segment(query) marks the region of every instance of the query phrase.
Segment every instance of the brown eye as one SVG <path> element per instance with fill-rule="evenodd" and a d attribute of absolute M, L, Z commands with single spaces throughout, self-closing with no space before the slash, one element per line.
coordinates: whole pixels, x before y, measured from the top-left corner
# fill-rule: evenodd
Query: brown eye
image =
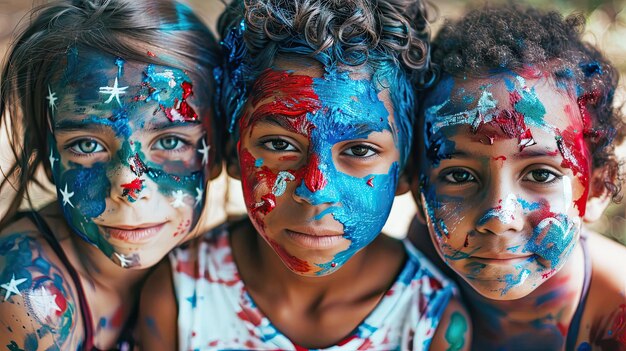
<path fill-rule="evenodd" d="M 544 169 L 537 169 L 528 173 L 528 174 L 525 178 L 527 180 L 539 183 L 549 183 L 555 180 L 558 177 L 554 173 L 548 170 Z"/>
<path fill-rule="evenodd" d="M 345 151 L 343 152 L 347 155 L 355 157 L 368 157 L 372 156 L 376 154 L 376 151 L 370 147 L 365 145 L 357 145 L 349 148 Z"/>
<path fill-rule="evenodd" d="M 282 139 L 271 139 L 273 140 L 266 141 L 262 143 L 264 147 L 270 150 L 275 151 L 297 151 L 297 150 L 293 145 L 286 141 Z"/>

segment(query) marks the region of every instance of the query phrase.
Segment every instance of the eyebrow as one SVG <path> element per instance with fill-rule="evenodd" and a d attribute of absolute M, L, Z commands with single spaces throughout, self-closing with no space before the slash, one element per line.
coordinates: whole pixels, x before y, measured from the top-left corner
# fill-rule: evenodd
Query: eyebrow
<path fill-rule="evenodd" d="M 267 115 L 265 118 L 258 120 L 257 125 L 262 124 L 267 124 L 274 125 L 295 133 L 300 134 L 300 131 L 297 131 L 289 121 L 290 117 L 282 115 L 273 114 L 271 115 Z M 373 128 L 371 124 L 365 123 L 361 123 L 353 125 L 351 129 L 355 134 L 360 135 L 368 135 L 374 132 L 382 132 L 385 130 L 393 131 L 391 124 L 388 122 L 386 126 L 387 128 L 380 131 Z"/>
<path fill-rule="evenodd" d="M 556 150 L 551 151 L 549 150 L 544 149 L 536 150 L 538 149 L 533 150 L 528 148 L 525 148 L 524 150 L 513 155 L 514 158 L 527 158 L 532 157 L 530 158 L 539 157 L 553 157 L 558 155 L 560 151 Z"/>
<path fill-rule="evenodd" d="M 111 126 L 116 122 L 112 122 L 107 119 L 103 119 L 102 123 L 90 121 L 66 120 L 61 121 L 55 124 L 54 129 L 54 133 L 70 133 L 79 131 L 83 132 L 87 131 L 95 133 L 103 133 L 110 132 L 114 129 Z M 141 130 L 148 132 L 155 132 L 177 128 L 194 128 L 202 123 L 199 121 L 173 121 L 165 120 L 154 123 L 146 123 L 146 126 Z"/>

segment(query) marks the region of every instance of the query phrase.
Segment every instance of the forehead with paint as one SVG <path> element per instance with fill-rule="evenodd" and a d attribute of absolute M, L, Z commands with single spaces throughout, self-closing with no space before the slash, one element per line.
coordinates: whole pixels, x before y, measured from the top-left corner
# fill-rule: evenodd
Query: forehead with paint
<path fill-rule="evenodd" d="M 543 77 L 527 77 L 511 72 L 480 78 L 462 79 L 445 76 L 430 95 L 424 107 L 424 143 L 423 147 L 421 201 L 432 236 L 446 262 L 480 292 L 494 298 L 516 298 L 528 293 L 544 279 L 560 269 L 576 244 L 589 193 L 590 156 L 585 140 L 585 127 L 575 96 L 567 86 L 560 86 L 550 79 Z"/>
<path fill-rule="evenodd" d="M 249 107 L 240 121 L 241 140 L 239 146 L 239 154 L 244 192 L 249 213 L 257 229 L 274 248 L 290 269 L 301 274 L 327 274 L 337 269 L 378 235 L 387 218 L 393 199 L 399 170 L 400 148 L 393 108 L 388 90 L 377 86 L 367 71 L 330 68 L 326 69 L 287 63 L 264 71 L 254 84 L 249 100 Z M 321 227 L 331 228 L 341 236 L 340 243 L 313 257 L 308 253 L 294 248 L 291 231 L 319 231 Z M 311 211 L 302 210 L 299 215 L 290 212 L 305 203 Z"/>
<path fill-rule="evenodd" d="M 100 52 L 74 49 L 68 54 L 66 66 L 54 75 L 46 97 L 50 118 L 51 131 L 49 160 L 59 195 L 68 223 L 83 237 L 96 245 L 109 256 L 128 254 L 129 247 L 137 249 L 147 236 L 176 236 L 188 232 L 199 216 L 204 174 L 209 157 L 209 148 L 205 135 L 205 128 L 209 122 L 208 107 L 195 102 L 193 81 L 184 71 L 171 67 L 126 60 Z M 120 264 L 130 264 L 119 258 Z M 154 210 L 152 215 L 143 212 Z"/>

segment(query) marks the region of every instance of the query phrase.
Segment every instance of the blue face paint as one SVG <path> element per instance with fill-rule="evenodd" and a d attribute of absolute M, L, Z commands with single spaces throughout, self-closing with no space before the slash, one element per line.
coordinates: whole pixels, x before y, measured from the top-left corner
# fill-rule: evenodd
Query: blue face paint
<path fill-rule="evenodd" d="M 164 244 L 158 250 L 168 250 L 188 232 L 200 215 L 199 200 L 203 196 L 204 172 L 209 153 L 199 115 L 189 102 L 193 97 L 193 85 L 186 73 L 176 68 L 133 62 L 92 51 L 79 52 L 73 49 L 68 56 L 70 63 L 50 89 L 58 98 L 52 119 L 52 131 L 49 136 L 50 163 L 58 194 L 58 198 L 68 223 L 75 232 L 94 245 L 123 266 L 131 262 L 141 265 L 141 251 L 125 256 L 127 242 L 137 250 L 137 241 L 145 242 L 148 234 Z M 129 223 L 123 213 L 130 210 L 129 204 L 142 207 L 133 223 Z M 161 203 L 158 210 L 150 206 L 157 202 Z M 127 227 L 140 226 L 136 231 Z"/>
<path fill-rule="evenodd" d="M 288 267 L 297 272 L 314 272 L 319 275 L 328 274 L 338 269 L 357 252 L 371 242 L 380 232 L 388 216 L 395 194 L 399 172 L 400 138 L 396 137 L 396 126 L 387 108 L 379 96 L 380 91 L 371 79 L 354 80 L 347 73 L 328 69 L 323 78 L 295 75 L 282 71 L 267 70 L 254 87 L 260 92 L 253 96 L 253 106 L 256 101 L 272 101 L 256 107 L 247 117 L 242 118 L 241 129 L 245 146 L 240 146 L 240 157 L 244 195 L 252 219 L 260 233 L 265 237 Z M 315 267 L 307 268 L 308 261 L 285 251 L 281 244 L 273 241 L 272 230 L 268 232 L 264 221 L 267 216 L 281 216 L 284 210 L 281 206 L 292 197 L 283 195 L 290 183 L 298 184 L 291 188 L 294 196 L 313 206 L 326 205 L 325 209 L 308 220 L 328 222 L 328 216 L 343 226 L 343 238 L 350 242 L 347 249 L 343 249 L 326 262 L 315 262 Z M 302 154 L 306 155 L 303 166 L 298 169 L 272 169 L 281 166 L 290 155 L 279 157 L 265 152 L 269 157 L 251 156 L 250 151 L 263 155 L 264 149 L 256 145 L 269 143 L 265 139 L 255 140 L 252 147 L 246 137 L 251 136 L 257 124 L 275 116 L 287 116 L 274 123 L 291 133 L 296 133 L 308 138 L 308 149 L 295 153 L 294 157 L 299 160 Z M 383 171 L 356 175 L 340 168 L 334 158 L 358 158 L 354 155 L 348 156 L 344 150 L 337 156 L 337 145 L 348 143 L 355 140 L 366 140 L 375 133 L 391 134 L 392 144 L 399 156 L 392 161 L 389 156 L 369 156 L 365 159 L 371 168 L 374 164 L 371 157 L 380 157 L 385 166 Z M 385 154 L 395 154 L 390 149 Z M 277 129 L 275 134 L 283 134 Z"/>

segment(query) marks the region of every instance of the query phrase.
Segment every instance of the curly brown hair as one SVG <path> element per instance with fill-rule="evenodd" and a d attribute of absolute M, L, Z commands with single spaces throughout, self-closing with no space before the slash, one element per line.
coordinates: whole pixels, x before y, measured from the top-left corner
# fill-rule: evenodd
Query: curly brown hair
<path fill-rule="evenodd" d="M 235 0 L 227 8 L 218 21 L 218 26 L 226 51 L 224 55 L 226 62 L 221 73 L 222 84 L 220 105 L 224 117 L 230 121 L 230 131 L 233 132 L 248 95 L 249 88 L 262 71 L 272 66 L 278 57 L 292 55 L 309 57 L 318 61 L 326 67 L 367 65 L 373 71 L 373 79 L 389 86 L 396 115 L 401 117 L 396 119 L 406 151 L 401 153 L 406 157 L 411 144 L 411 135 L 414 116 L 414 89 L 415 83 L 426 79 L 429 47 L 429 29 L 424 1 L 403 0 Z M 233 35 L 233 30 L 239 28 L 241 39 Z"/>
<path fill-rule="evenodd" d="M 500 71 L 519 71 L 530 66 L 541 67 L 551 73 L 556 82 L 570 81 L 575 88 L 579 107 L 583 116 L 588 113 L 592 121 L 592 126 L 585 136 L 593 158 L 592 169 L 604 169 L 604 186 L 616 202 L 621 188 L 620 165 L 615 152 L 615 144 L 622 140 L 626 133 L 622 112 L 612 104 L 618 81 L 618 72 L 599 50 L 581 40 L 581 34 L 584 29 L 585 17 L 579 14 L 574 14 L 566 18 L 554 11 L 547 12 L 531 8 L 521 8 L 516 6 L 476 8 L 459 21 L 446 23 L 432 42 L 432 59 L 434 68 L 454 77 L 483 76 L 487 72 Z M 594 190 L 598 190 L 598 184 L 592 184 Z"/>

